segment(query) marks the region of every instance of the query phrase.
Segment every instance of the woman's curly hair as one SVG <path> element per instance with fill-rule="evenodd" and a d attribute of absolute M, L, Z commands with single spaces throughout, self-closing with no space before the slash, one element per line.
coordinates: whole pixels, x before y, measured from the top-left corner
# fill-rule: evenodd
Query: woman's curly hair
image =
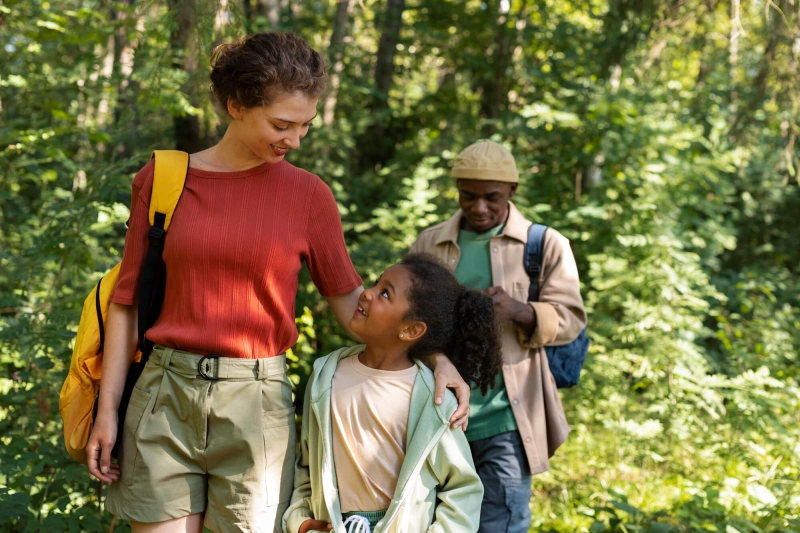
<path fill-rule="evenodd" d="M 249 108 L 268 105 L 282 94 L 294 94 L 298 92 L 312 98 L 319 98 L 327 89 L 327 69 L 322 56 L 300 37 L 292 32 L 262 32 L 217 46 L 211 55 L 211 89 L 216 99 L 227 112 L 228 99 L 232 98 Z"/>
<path fill-rule="evenodd" d="M 465 381 L 485 394 L 493 386 L 502 364 L 501 342 L 496 324 L 492 299 L 476 291 L 468 289 L 458 283 L 454 275 L 432 255 L 421 253 L 405 255 L 399 263 L 411 272 L 412 284 L 408 294 L 409 308 L 406 319 L 424 322 L 427 327 L 426 333 L 409 351 L 409 357 L 425 360 L 434 353 L 441 352 L 449 357 Z"/>

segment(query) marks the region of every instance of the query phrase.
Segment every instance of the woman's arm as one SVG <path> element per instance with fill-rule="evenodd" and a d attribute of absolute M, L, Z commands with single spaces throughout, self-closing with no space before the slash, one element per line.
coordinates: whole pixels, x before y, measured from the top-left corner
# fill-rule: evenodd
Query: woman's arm
<path fill-rule="evenodd" d="M 137 336 L 137 307 L 110 302 L 106 324 L 106 335 L 103 355 L 102 374 L 97 415 L 86 448 L 87 461 L 90 474 L 104 482 L 111 483 L 119 477 L 119 466 L 111 463 L 111 451 L 117 439 L 118 410 L 128 370 L 132 362 L 138 341 Z"/>
<path fill-rule="evenodd" d="M 543 278 L 539 293 L 538 302 L 527 302 L 533 308 L 536 319 L 536 327 L 527 329 L 520 327 L 518 331 L 519 344 L 524 348 L 537 348 L 549 345 L 562 345 L 574 340 L 586 326 L 587 317 L 580 291 L 580 283 L 576 263 L 567 239 L 552 229 L 547 232 L 544 246 L 542 263 Z"/>
<path fill-rule="evenodd" d="M 364 290 L 363 286 L 360 286 L 355 289 L 347 293 L 335 296 L 325 298 L 341 326 L 346 330 L 349 335 L 361 343 L 362 339 L 351 330 L 349 326 L 349 322 L 357 308 L 359 296 Z"/>

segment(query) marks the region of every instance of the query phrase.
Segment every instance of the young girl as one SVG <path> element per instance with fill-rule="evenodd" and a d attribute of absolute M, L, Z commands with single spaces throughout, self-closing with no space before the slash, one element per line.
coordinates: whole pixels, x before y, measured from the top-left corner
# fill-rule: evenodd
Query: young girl
<path fill-rule="evenodd" d="M 500 342 L 495 327 L 492 299 L 459 285 L 453 275 L 431 255 L 413 253 L 385 271 L 375 286 L 362 293 L 348 326 L 365 341 L 365 345 L 340 349 L 316 361 L 305 396 L 300 453 L 297 461 L 292 501 L 284 516 L 284 533 L 301 533 L 318 530 L 355 533 L 446 532 L 477 532 L 483 491 L 463 431 L 448 429 L 448 420 L 457 404 L 450 394 L 442 405 L 433 404 L 434 382 L 432 372 L 421 363 L 434 352 L 447 353 L 463 377 L 485 392 L 492 384 L 501 364 Z"/>

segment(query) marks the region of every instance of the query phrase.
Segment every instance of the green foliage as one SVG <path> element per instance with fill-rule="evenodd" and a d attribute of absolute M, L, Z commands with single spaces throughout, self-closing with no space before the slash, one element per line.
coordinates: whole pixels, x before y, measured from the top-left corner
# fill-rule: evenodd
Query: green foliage
<path fill-rule="evenodd" d="M 569 532 L 800 532 L 800 380 L 799 214 L 800 53 L 797 2 L 740 4 L 737 20 L 730 5 L 707 2 L 420 0 L 404 10 L 387 110 L 373 110 L 375 58 L 385 15 L 381 1 L 351 2 L 332 121 L 324 126 L 321 115 L 291 162 L 320 175 L 336 194 L 353 262 L 368 284 L 409 247 L 419 230 L 446 219 L 456 209 L 456 193 L 447 166 L 462 147 L 486 135 L 509 145 L 523 177 L 515 202 L 528 217 L 555 227 L 570 239 L 578 261 L 594 344 L 580 386 L 561 395 L 574 433 L 551 461 L 551 471 L 534 478 L 534 530 Z M 56 400 L 66 369 L 82 301 L 90 286 L 121 256 L 133 173 L 145 163 L 151 149 L 189 145 L 184 128 L 195 127 L 201 145 L 211 145 L 225 128 L 205 92 L 206 60 L 215 43 L 267 26 L 270 16 L 253 10 L 270 2 L 218 3 L 210 0 L 115 2 L 1 0 L 0 11 L 0 353 L 0 531 L 96 531 L 110 527 L 110 516 L 101 512 L 102 490 L 64 452 Z M 304 272 L 298 296 L 300 340 L 288 357 L 297 397 L 302 395 L 313 358 L 349 342 Z M 281 3 L 279 27 L 298 31 L 318 49 L 326 50 L 333 29 L 335 3 L 311 1 Z M 390 150 L 376 155 L 370 144 L 376 123 L 384 126 Z M 190 33 L 178 31 L 187 11 L 194 15 Z"/>

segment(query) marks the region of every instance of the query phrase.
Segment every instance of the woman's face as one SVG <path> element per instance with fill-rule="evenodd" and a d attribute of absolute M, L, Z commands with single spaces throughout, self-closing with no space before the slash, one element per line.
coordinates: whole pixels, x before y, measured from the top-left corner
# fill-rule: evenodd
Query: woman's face
<path fill-rule="evenodd" d="M 235 121 L 237 137 L 258 158 L 272 164 L 281 162 L 289 150 L 299 148 L 301 139 L 305 137 L 313 120 L 316 116 L 316 107 L 318 100 L 299 93 L 279 97 L 269 105 L 251 108 L 237 108 L 234 104 L 230 110 Z"/>
<path fill-rule="evenodd" d="M 349 322 L 350 328 L 366 342 L 373 341 L 395 341 L 407 325 L 405 319 L 409 309 L 409 303 L 406 295 L 411 288 L 412 282 L 410 274 L 407 268 L 401 265 L 394 265 L 387 269 L 381 276 L 373 287 L 364 290 L 360 296 L 357 308 Z"/>

